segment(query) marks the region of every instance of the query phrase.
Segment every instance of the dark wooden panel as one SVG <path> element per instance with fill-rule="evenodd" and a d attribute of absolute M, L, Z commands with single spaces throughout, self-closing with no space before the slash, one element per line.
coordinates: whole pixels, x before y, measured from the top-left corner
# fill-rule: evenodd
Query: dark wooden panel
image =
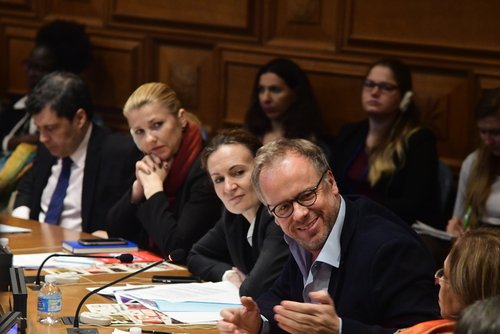
<path fill-rule="evenodd" d="M 48 0 L 44 11 L 46 20 L 52 20 L 57 18 L 74 19 L 92 25 L 102 25 L 105 12 L 105 0 Z"/>
<path fill-rule="evenodd" d="M 33 17 L 35 16 L 36 7 L 36 1 L 30 0 L 0 0 L 0 14 L 12 16 Z"/>
<path fill-rule="evenodd" d="M 183 46 L 163 41 L 158 41 L 158 45 L 154 48 L 156 61 L 153 70 L 156 80 L 169 84 L 176 92 L 184 108 L 196 115 L 202 122 L 210 133 L 217 124 L 216 102 L 215 99 L 217 88 L 214 78 L 213 50 L 202 46 L 190 45 Z"/>
<path fill-rule="evenodd" d="M 92 36 L 91 40 L 93 47 L 93 62 L 90 67 L 85 73 L 85 79 L 89 84 L 93 98 L 98 109 L 103 112 L 105 120 L 113 122 L 112 127 L 117 128 L 123 128 L 125 125 L 125 121 L 121 115 L 121 110 L 123 105 L 130 94 L 145 80 L 143 67 L 144 57 L 144 46 L 142 40 L 115 36 Z"/>
<path fill-rule="evenodd" d="M 410 1 L 388 0 L 348 0 L 346 8 L 345 43 L 346 50 L 362 47 L 366 50 L 372 48 L 381 49 L 392 49 L 398 52 L 426 53 L 432 57 L 436 53 L 443 53 L 450 54 L 454 57 L 469 56 L 478 56 L 482 58 L 489 58 L 494 61 L 500 51 L 500 27 L 498 16 L 500 9 L 500 2 L 493 0 L 478 1 L 464 0 L 446 0 L 438 1 L 430 0 Z"/>
<path fill-rule="evenodd" d="M 247 15 L 248 1 L 221 0 L 215 1 L 209 1 L 187 0 L 180 1 L 172 0 L 164 0 L 160 1 L 154 0 L 115 0 L 113 3 L 113 14 L 118 16 L 144 18 L 154 20 L 162 20 L 171 22 L 206 25 L 236 28 L 245 28 L 247 25 Z"/>
<path fill-rule="evenodd" d="M 197 39 L 205 37 L 229 39 L 239 39 L 243 38 L 249 41 L 254 41 L 258 38 L 256 22 L 262 1 L 238 0 L 225 0 L 209 1 L 187 0 L 180 1 L 174 0 L 112 0 L 110 11 L 110 25 L 117 27 L 133 27 L 141 29 L 145 28 L 156 31 L 173 32 L 178 36 L 185 36 Z"/>
<path fill-rule="evenodd" d="M 269 36 L 269 44 L 278 46 L 317 49 L 323 51 L 334 51 L 336 48 L 335 43 L 337 32 L 338 0 L 279 0 L 271 3 L 271 24 Z"/>
<path fill-rule="evenodd" d="M 245 115 L 249 106 L 254 79 L 258 69 L 258 65 L 240 64 L 230 62 L 225 64 L 224 65 L 224 76 L 222 91 L 224 96 L 223 117 L 224 124 L 231 125 L 243 125 Z"/>
<path fill-rule="evenodd" d="M 472 113 L 474 97 L 470 73 L 465 72 L 434 70 L 427 69 L 423 71 L 414 71 L 413 76 L 416 103 L 422 115 L 423 122 L 434 130 L 438 140 L 438 150 L 441 156 L 447 159 L 453 167 L 458 168 L 462 160 L 470 151 L 474 145 L 475 126 L 473 122 Z"/>
<path fill-rule="evenodd" d="M 4 80 L 7 83 L 6 88 L 6 93 L 10 95 L 21 95 L 26 93 L 28 89 L 26 73 L 22 61 L 28 57 L 34 45 L 34 41 L 33 40 L 37 30 L 21 27 L 13 26 L 5 27 L 5 33 L 4 31 L 6 47 L 5 62 L 7 65 L 7 69 Z"/>

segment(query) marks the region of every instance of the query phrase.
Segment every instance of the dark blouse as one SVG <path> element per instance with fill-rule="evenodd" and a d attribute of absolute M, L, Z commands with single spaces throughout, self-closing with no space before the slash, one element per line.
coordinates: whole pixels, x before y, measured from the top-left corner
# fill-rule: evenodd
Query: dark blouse
<path fill-rule="evenodd" d="M 240 294 L 257 298 L 262 293 L 268 290 L 280 273 L 283 265 L 288 258 L 289 252 L 288 247 L 283 238 L 283 232 L 262 204 L 257 213 L 252 239 L 252 247 L 247 240 L 247 234 L 250 224 L 242 215 L 236 215 L 224 210 L 223 216 L 209 232 L 193 246 L 188 259 L 188 269 L 194 274 L 205 280 L 214 281 L 220 281 L 224 273 L 232 267 L 236 267 L 247 276 L 240 288 Z"/>
<path fill-rule="evenodd" d="M 395 162 L 398 167 L 394 173 L 382 175 L 380 179 L 372 188 L 376 196 L 370 196 L 397 214 L 408 223 L 411 224 L 418 220 L 433 226 L 441 228 L 438 210 L 438 158 L 435 138 L 431 130 L 421 128 L 414 133 L 410 137 L 405 148 L 405 160 L 403 164 L 394 157 Z M 341 130 L 334 145 L 331 165 L 341 193 L 346 194 L 360 194 L 352 185 L 349 179 L 349 175 L 358 156 L 359 148 L 364 145 L 368 131 L 368 120 L 346 125 Z"/>
<path fill-rule="evenodd" d="M 187 177 L 176 197 L 174 205 L 169 205 L 165 192 L 158 192 L 148 199 L 136 204 L 130 203 L 131 190 L 127 191 L 109 212 L 107 218 L 107 231 L 110 236 L 117 237 L 122 237 L 132 241 L 138 242 L 141 248 L 150 249 L 150 240 L 154 241 L 160 248 L 162 255 L 166 256 L 176 249 L 184 249 L 187 255 L 193 244 L 197 241 L 211 229 L 220 217 L 222 206 L 205 171 L 201 169 L 199 155 L 191 167 Z"/>

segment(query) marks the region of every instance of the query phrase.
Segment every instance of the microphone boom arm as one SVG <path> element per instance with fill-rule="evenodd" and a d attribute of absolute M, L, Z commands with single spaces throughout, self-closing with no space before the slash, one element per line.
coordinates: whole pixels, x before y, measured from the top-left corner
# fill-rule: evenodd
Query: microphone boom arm
<path fill-rule="evenodd" d="M 86 295 L 84 297 L 80 302 L 76 310 L 73 325 L 74 328 L 79 328 L 79 314 L 82 307 L 84 303 L 89 297 L 98 292 L 117 283 L 121 282 L 129 278 L 147 270 L 161 264 L 167 260 L 160 260 L 162 261 L 155 262 L 141 269 L 127 275 L 102 286 L 90 292 Z"/>
<path fill-rule="evenodd" d="M 41 271 L 45 263 L 50 259 L 54 257 L 73 257 L 94 258 L 112 258 L 119 259 L 123 262 L 120 258 L 125 254 L 123 254 L 119 256 L 97 256 L 85 254 L 66 254 L 54 253 L 45 258 L 44 260 L 39 267 L 36 276 L 35 285 L 38 286 L 40 285 L 40 277 Z M 129 256 L 133 258 L 130 254 Z"/>

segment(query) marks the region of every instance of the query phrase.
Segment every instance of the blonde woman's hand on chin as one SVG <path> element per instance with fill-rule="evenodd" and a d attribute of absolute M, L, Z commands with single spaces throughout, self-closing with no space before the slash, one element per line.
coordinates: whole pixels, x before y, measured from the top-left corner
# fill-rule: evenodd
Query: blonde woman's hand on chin
<path fill-rule="evenodd" d="M 133 203 L 137 203 L 141 201 L 145 196 L 145 190 L 143 185 L 141 181 L 141 175 L 148 175 L 152 173 L 157 167 L 157 163 L 155 163 L 156 157 L 146 154 L 142 159 L 136 162 L 135 174 L 136 178 L 132 186 L 132 190 L 131 201 Z"/>
<path fill-rule="evenodd" d="M 164 190 L 163 184 L 165 180 L 168 175 L 170 163 L 163 161 L 156 156 L 152 154 L 144 157 L 141 161 L 137 163 L 136 170 L 136 174 L 137 180 L 142 185 L 144 197 L 148 199 L 156 193 Z"/>

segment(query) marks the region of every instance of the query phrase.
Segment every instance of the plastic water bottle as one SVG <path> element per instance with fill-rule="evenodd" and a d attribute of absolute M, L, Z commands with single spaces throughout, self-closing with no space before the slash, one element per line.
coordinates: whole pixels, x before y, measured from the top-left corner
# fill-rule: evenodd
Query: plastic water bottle
<path fill-rule="evenodd" d="M 49 325 L 53 325 L 61 322 L 59 315 L 61 311 L 62 303 L 62 294 L 60 289 L 56 284 L 56 275 L 45 275 L 45 282 L 38 294 L 38 301 L 37 305 L 38 313 L 38 318 L 39 322 Z"/>

